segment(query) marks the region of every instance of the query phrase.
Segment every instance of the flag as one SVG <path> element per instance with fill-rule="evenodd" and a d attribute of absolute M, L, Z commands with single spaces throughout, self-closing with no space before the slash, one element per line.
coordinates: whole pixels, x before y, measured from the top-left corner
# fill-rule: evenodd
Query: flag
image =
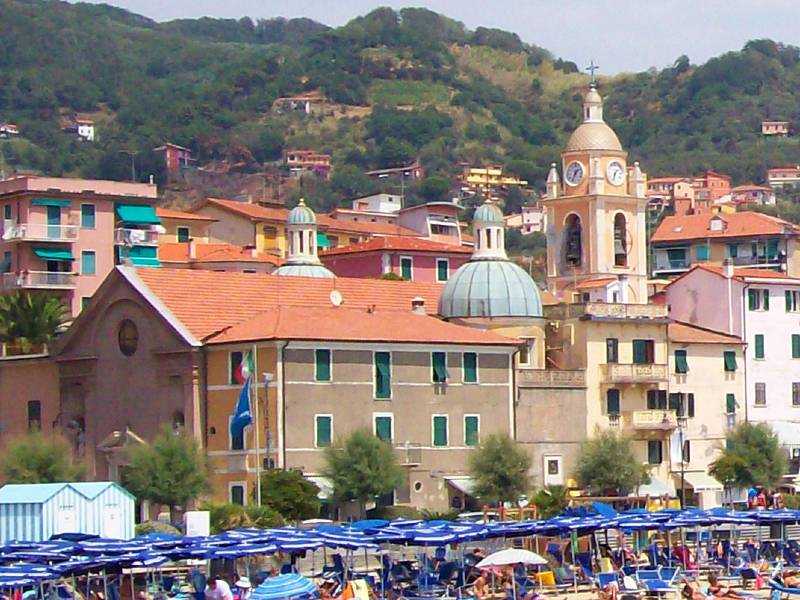
<path fill-rule="evenodd" d="M 248 351 L 244 356 L 242 360 L 236 368 L 234 372 L 234 376 L 239 383 L 244 385 L 248 380 L 249 376 L 253 374 L 255 369 L 254 364 L 254 360 L 252 351 Z"/>
<path fill-rule="evenodd" d="M 232 438 L 242 437 L 244 428 L 253 422 L 250 403 L 250 377 L 248 377 L 245 382 L 234 410 L 230 424 L 230 433 Z"/>

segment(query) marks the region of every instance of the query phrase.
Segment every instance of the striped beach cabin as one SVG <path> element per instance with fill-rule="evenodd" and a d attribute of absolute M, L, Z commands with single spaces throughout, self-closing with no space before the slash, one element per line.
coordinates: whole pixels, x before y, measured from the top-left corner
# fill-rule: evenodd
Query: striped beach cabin
<path fill-rule="evenodd" d="M 43 541 L 56 534 L 77 532 L 98 535 L 105 538 L 128 539 L 134 537 L 134 497 L 115 482 L 79 482 L 75 483 L 30 484 L 8 484 L 0 488 L 0 544 L 12 540 Z"/>

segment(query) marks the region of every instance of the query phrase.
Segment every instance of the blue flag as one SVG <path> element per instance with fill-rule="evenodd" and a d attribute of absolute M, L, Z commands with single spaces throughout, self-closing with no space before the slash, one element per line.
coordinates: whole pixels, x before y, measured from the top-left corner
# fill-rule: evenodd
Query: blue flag
<path fill-rule="evenodd" d="M 251 378 L 249 376 L 243 386 L 230 423 L 230 433 L 232 438 L 242 437 L 244 428 L 252 423 L 252 420 L 249 391 Z"/>

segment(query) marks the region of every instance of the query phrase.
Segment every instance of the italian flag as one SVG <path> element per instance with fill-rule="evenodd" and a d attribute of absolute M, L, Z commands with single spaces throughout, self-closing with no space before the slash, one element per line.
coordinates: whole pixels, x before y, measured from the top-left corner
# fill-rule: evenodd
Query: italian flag
<path fill-rule="evenodd" d="M 234 374 L 237 380 L 240 384 L 244 384 L 253 373 L 255 369 L 254 364 L 254 359 L 252 351 L 248 351 L 243 358 L 240 364 L 236 368 Z"/>

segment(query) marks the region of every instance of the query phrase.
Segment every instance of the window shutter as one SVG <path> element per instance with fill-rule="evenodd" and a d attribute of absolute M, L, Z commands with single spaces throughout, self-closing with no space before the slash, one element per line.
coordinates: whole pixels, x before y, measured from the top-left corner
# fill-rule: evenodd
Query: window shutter
<path fill-rule="evenodd" d="M 447 437 L 447 417 L 443 416 L 433 416 L 433 446 L 446 446 L 448 442 Z"/>
<path fill-rule="evenodd" d="M 647 359 L 647 353 L 645 340 L 633 340 L 633 364 L 645 364 Z"/>
<path fill-rule="evenodd" d="M 327 447 L 331 445 L 331 417 L 327 416 L 316 416 L 316 423 L 317 432 L 316 447 Z"/>
<path fill-rule="evenodd" d="M 763 297 L 763 310 L 768 311 L 769 309 L 770 292 L 769 289 L 764 289 L 763 291 L 762 289 Z"/>
<path fill-rule="evenodd" d="M 620 390 L 615 388 L 607 390 L 607 415 L 620 415 Z M 649 407 L 649 395 L 648 397 L 648 409 Z"/>
<path fill-rule="evenodd" d="M 757 290 L 749 289 L 748 292 L 748 307 L 751 312 L 757 310 L 758 305 L 758 301 Z"/>
<path fill-rule="evenodd" d="M 607 338 L 606 342 L 607 346 L 607 363 L 618 363 L 618 338 Z"/>
<path fill-rule="evenodd" d="M 478 430 L 479 420 L 477 416 L 465 416 L 465 446 L 478 446 L 479 434 Z"/>
<path fill-rule="evenodd" d="M 796 334 L 792 334 L 792 358 L 800 358 L 800 335 Z"/>
<path fill-rule="evenodd" d="M 761 334 L 755 334 L 755 358 L 760 359 L 764 359 L 764 336 Z"/>
<path fill-rule="evenodd" d="M 445 260 L 437 260 L 437 280 L 441 282 L 448 280 L 448 262 Z"/>
<path fill-rule="evenodd" d="M 433 352 L 431 356 L 432 358 L 432 379 L 434 383 L 444 383 L 447 381 L 448 375 L 446 367 L 446 353 L 442 352 Z"/>
<path fill-rule="evenodd" d="M 657 390 L 647 390 L 647 410 L 653 410 L 657 408 Z"/>
<path fill-rule="evenodd" d="M 786 312 L 791 312 L 792 310 L 792 292 L 789 290 L 785 290 L 785 308 Z"/>
<path fill-rule="evenodd" d="M 736 356 L 734 351 L 724 351 L 724 370 L 728 372 L 736 372 Z"/>
<path fill-rule="evenodd" d="M 391 431 L 392 433 L 392 418 L 388 416 L 377 416 L 375 419 L 375 427 L 376 437 L 385 442 L 391 442 L 392 438 Z"/>
<path fill-rule="evenodd" d="M 649 440 L 648 443 L 648 463 L 654 465 L 662 463 L 661 448 L 661 440 Z"/>
<path fill-rule="evenodd" d="M 681 417 L 683 412 L 682 407 L 682 399 L 680 393 L 669 393 L 668 410 L 675 410 Z"/>
<path fill-rule="evenodd" d="M 463 376 L 463 381 L 466 383 L 477 383 L 478 379 L 477 374 L 477 354 L 473 352 L 468 352 L 463 354 L 463 367 L 464 371 Z"/>
<path fill-rule="evenodd" d="M 730 393 L 726 395 L 726 412 L 729 414 L 736 414 L 736 403 L 735 394 Z"/>
<path fill-rule="evenodd" d="M 695 398 L 693 393 L 688 393 L 688 417 L 692 419 L 695 415 Z"/>
<path fill-rule="evenodd" d="M 388 399 L 391 395 L 391 385 L 390 352 L 376 352 L 374 356 L 375 364 L 375 397 L 381 399 Z"/>
<path fill-rule="evenodd" d="M 657 390 L 658 398 L 658 409 L 662 410 L 667 409 L 668 398 L 666 390 Z"/>
<path fill-rule="evenodd" d="M 329 349 L 317 349 L 315 352 L 315 379 L 318 381 L 330 381 L 331 377 L 331 353 Z"/>
<path fill-rule="evenodd" d="M 675 372 L 679 374 L 684 374 L 688 373 L 687 350 L 675 350 Z"/>

